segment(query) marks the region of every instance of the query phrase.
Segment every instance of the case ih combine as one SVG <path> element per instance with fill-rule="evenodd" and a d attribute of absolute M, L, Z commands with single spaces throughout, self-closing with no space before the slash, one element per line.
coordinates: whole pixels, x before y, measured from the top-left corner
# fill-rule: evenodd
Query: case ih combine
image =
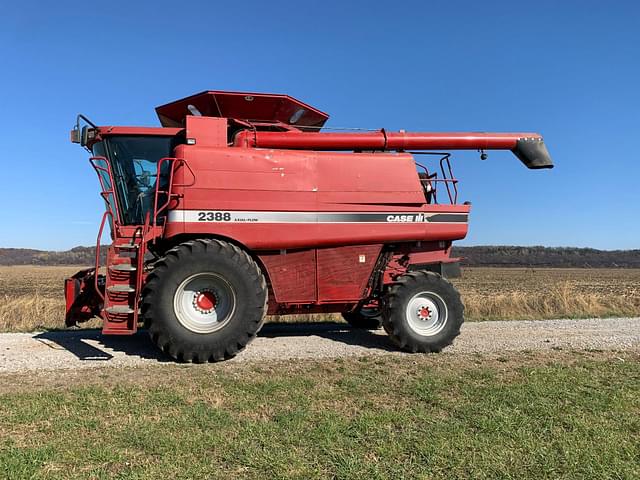
<path fill-rule="evenodd" d="M 97 126 L 80 115 L 71 139 L 93 152 L 90 161 L 98 174 L 106 206 L 99 232 L 95 268 L 81 271 L 66 281 L 67 326 L 98 316 L 103 320 L 103 334 L 131 335 L 143 321 L 155 345 L 177 360 L 198 362 L 217 361 L 235 356 L 258 333 L 267 314 L 338 312 L 353 326 L 368 328 L 383 326 L 396 346 L 411 352 L 434 352 L 452 343 L 463 323 L 463 307 L 456 289 L 445 279 L 459 274 L 458 259 L 450 257 L 451 243 L 466 236 L 470 204 L 458 202 L 457 180 L 452 176 L 448 153 L 436 152 L 456 150 L 510 150 L 530 169 L 553 167 L 541 135 L 530 133 L 414 133 L 378 131 L 346 132 L 321 131 L 328 115 L 287 95 L 208 91 L 156 108 L 161 128 Z M 106 253 L 106 265 L 100 268 L 100 238 L 107 222 L 113 239 Z M 414 161 L 416 154 L 425 153 L 426 164 Z"/>

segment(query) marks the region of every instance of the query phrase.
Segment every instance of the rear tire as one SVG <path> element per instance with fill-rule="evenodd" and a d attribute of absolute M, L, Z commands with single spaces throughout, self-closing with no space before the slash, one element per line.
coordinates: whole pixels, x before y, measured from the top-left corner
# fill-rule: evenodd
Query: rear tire
<path fill-rule="evenodd" d="M 383 317 L 383 326 L 394 343 L 403 350 L 410 352 L 438 352 L 452 343 L 459 334 L 463 320 L 464 307 L 458 292 L 452 284 L 434 272 L 417 271 L 402 275 L 389 290 Z"/>
<path fill-rule="evenodd" d="M 378 308 L 363 307 L 356 310 L 342 313 L 343 317 L 353 328 L 371 330 L 376 330 L 382 327 L 382 313 Z"/>
<path fill-rule="evenodd" d="M 234 245 L 218 240 L 203 239 L 185 242 L 170 250 L 156 264 L 153 271 L 149 274 L 142 295 L 142 315 L 152 340 L 162 351 L 179 361 L 202 363 L 209 361 L 219 361 L 233 357 L 253 339 L 263 324 L 267 308 L 267 288 L 265 278 L 256 263 L 243 251 Z"/>

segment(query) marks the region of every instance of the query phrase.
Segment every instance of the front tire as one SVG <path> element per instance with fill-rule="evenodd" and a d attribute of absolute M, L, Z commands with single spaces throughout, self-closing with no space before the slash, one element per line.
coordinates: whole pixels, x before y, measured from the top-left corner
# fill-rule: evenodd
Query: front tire
<path fill-rule="evenodd" d="M 153 342 L 163 351 L 178 361 L 202 363 L 209 361 L 219 361 L 233 357 L 253 339 L 263 324 L 267 308 L 267 288 L 265 278 L 256 263 L 243 251 L 234 245 L 218 240 L 203 239 L 185 242 L 170 250 L 156 264 L 153 271 L 149 274 L 142 295 L 142 315 Z"/>
<path fill-rule="evenodd" d="M 389 290 L 383 317 L 383 325 L 393 342 L 403 350 L 411 352 L 438 352 L 453 342 L 454 338 L 458 336 L 463 322 L 464 307 L 459 294 L 452 284 L 436 273 L 423 271 L 419 271 L 402 275 Z"/>

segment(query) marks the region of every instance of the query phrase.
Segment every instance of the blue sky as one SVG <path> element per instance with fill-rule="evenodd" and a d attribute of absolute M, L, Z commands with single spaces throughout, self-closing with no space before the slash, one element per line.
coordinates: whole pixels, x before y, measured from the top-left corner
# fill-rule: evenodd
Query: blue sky
<path fill-rule="evenodd" d="M 67 140 L 78 111 L 102 124 L 157 125 L 153 107 L 207 89 L 222 89 L 288 93 L 331 114 L 329 125 L 428 131 L 541 131 L 557 166 L 554 170 L 529 171 L 508 152 L 494 152 L 482 163 L 474 152 L 455 154 L 454 170 L 461 181 L 461 199 L 473 201 L 470 235 L 462 244 L 569 245 L 611 249 L 640 247 L 640 8 L 637 2 L 572 1 L 557 2 L 477 1 L 356 2 L 336 1 L 310 2 L 164 2 L 11 2 L 4 5 L 0 22 L 0 136 L 3 146 L 0 197 L 0 247 L 60 249 L 93 244 L 102 210 L 97 181 L 83 150 Z"/>

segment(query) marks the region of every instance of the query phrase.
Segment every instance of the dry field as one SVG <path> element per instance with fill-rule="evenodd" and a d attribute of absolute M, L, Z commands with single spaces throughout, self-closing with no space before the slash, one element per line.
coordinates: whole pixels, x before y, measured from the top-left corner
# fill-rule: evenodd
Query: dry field
<path fill-rule="evenodd" d="M 466 309 L 467 320 L 493 320 L 633 316 L 640 316 L 640 269 L 617 269 L 507 268 L 466 268 L 463 272 L 463 278 L 453 281 L 462 293 Z"/>
<path fill-rule="evenodd" d="M 535 269 L 513 268 L 465 268 L 463 278 L 453 281 L 462 293 L 468 321 L 487 320 L 569 318 L 609 316 L 640 316 L 640 269 Z M 28 331 L 40 329 L 63 328 L 64 322 L 63 279 L 77 271 L 80 267 L 44 267 L 24 266 L 4 267 L 0 268 L 0 331 Z M 324 316 L 273 317 L 271 321 L 339 320 L 339 316 Z M 97 321 L 85 325 L 91 327 L 98 326 Z"/>

